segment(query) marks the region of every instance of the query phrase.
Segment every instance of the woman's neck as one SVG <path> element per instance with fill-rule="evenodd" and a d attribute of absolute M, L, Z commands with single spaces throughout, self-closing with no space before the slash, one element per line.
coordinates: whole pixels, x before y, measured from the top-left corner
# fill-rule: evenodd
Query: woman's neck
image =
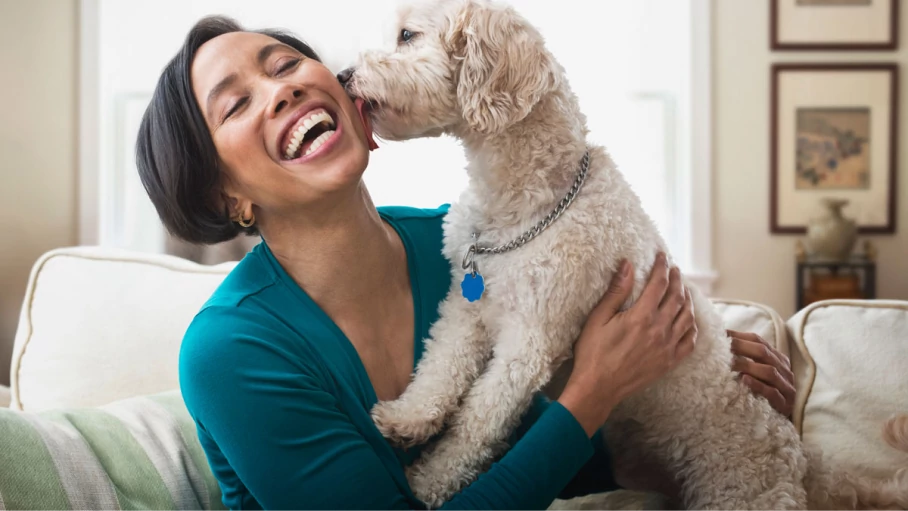
<path fill-rule="evenodd" d="M 357 192 L 344 199 L 334 201 L 329 210 L 321 209 L 317 214 L 302 212 L 262 226 L 263 236 L 272 252 L 285 270 L 326 313 L 356 310 L 364 312 L 363 308 L 375 303 L 375 297 L 392 295 L 398 292 L 409 292 L 409 280 L 404 247 L 397 233 L 382 220 L 364 186 L 360 185 Z"/>

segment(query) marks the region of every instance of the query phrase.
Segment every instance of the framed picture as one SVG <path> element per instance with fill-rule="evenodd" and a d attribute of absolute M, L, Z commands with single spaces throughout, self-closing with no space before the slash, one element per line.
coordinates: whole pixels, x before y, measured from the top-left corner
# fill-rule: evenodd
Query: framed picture
<path fill-rule="evenodd" d="M 848 204 L 843 211 L 845 216 L 855 219 L 862 234 L 887 234 L 895 232 L 898 87 L 898 68 L 896 64 L 815 64 L 782 63 L 773 65 L 771 77 L 770 148 L 771 193 L 770 216 L 771 232 L 778 234 L 805 234 L 807 222 L 821 212 L 822 200 L 827 198 L 846 199 Z"/>
<path fill-rule="evenodd" d="M 895 50 L 898 45 L 898 22 L 899 0 L 770 0 L 770 37 L 772 50 L 823 50 L 866 51 Z"/>

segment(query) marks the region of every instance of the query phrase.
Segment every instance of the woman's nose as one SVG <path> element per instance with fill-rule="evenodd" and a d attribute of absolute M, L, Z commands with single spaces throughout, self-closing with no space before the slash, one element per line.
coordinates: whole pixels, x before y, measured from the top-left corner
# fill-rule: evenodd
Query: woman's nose
<path fill-rule="evenodd" d="M 295 89 L 283 87 L 276 92 L 272 103 L 273 107 L 271 109 L 272 114 L 276 115 L 293 102 L 302 96 L 302 91 L 298 89 Z"/>

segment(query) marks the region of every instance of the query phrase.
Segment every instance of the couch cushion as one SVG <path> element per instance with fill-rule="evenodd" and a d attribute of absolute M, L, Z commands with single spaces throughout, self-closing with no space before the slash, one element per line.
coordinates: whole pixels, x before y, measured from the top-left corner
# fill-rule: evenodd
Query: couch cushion
<path fill-rule="evenodd" d="M 792 364 L 798 386 L 798 395 L 793 418 L 805 442 L 819 447 L 834 461 L 844 467 L 856 469 L 862 466 L 879 477 L 890 475 L 894 468 L 908 466 L 908 454 L 895 451 L 882 440 L 881 431 L 884 421 L 894 414 L 908 412 L 908 302 L 894 301 L 831 300 L 810 305 L 790 319 L 788 323 L 793 345 Z"/>
<path fill-rule="evenodd" d="M 177 390 L 160 394 L 117 401 L 101 407 L 65 409 L 40 413 L 0 410 L 0 509 L 224 509 L 218 487 L 197 438 L 194 425 Z"/>
<path fill-rule="evenodd" d="M 41 257 L 33 267 L 20 317 L 11 364 L 12 408 L 35 411 L 66 407 L 96 406 L 126 397 L 160 392 L 178 387 L 177 356 L 183 334 L 192 318 L 234 265 L 203 266 L 180 258 L 163 255 L 150 255 L 97 247 L 79 247 L 54 250 Z"/>
<path fill-rule="evenodd" d="M 767 306 L 758 303 L 747 301 L 715 298 L 712 301 L 721 315 L 726 328 L 742 332 L 749 332 L 756 333 L 783 353 L 789 355 L 788 339 L 785 327 L 785 322 L 775 310 Z"/>

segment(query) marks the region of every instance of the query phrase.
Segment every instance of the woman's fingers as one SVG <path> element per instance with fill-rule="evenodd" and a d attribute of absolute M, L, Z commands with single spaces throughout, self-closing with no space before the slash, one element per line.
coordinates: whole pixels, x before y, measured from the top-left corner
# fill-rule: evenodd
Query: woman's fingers
<path fill-rule="evenodd" d="M 692 302 L 690 293 L 688 289 L 683 288 L 684 299 L 681 306 L 673 319 L 672 330 L 672 337 L 671 342 L 680 342 L 681 339 L 695 323 L 695 318 L 692 307 Z"/>
<path fill-rule="evenodd" d="M 790 370 L 791 368 L 790 359 L 774 347 L 767 341 L 757 334 L 750 332 L 741 332 L 733 330 L 727 330 L 728 335 L 733 339 L 732 350 L 743 348 L 749 349 L 758 356 L 746 355 L 760 362 L 783 367 Z"/>
<path fill-rule="evenodd" d="M 795 394 L 793 383 L 787 380 L 777 368 L 771 365 L 762 364 L 748 358 L 736 356 L 732 364 L 732 369 L 741 373 L 743 381 L 754 390 L 768 399 L 774 408 L 786 416 L 790 415 L 793 405 Z"/>
<path fill-rule="evenodd" d="M 752 389 L 756 393 L 766 398 L 772 407 L 780 413 L 787 417 L 791 415 L 793 408 L 793 404 L 776 388 L 766 384 L 759 380 L 753 378 L 745 374 L 742 378 L 743 383 Z"/>
<path fill-rule="evenodd" d="M 761 337 L 755 334 L 746 334 L 738 332 L 729 331 L 732 336 L 732 343 L 731 350 L 735 355 L 751 359 L 758 364 L 774 368 L 791 387 L 794 383 L 794 378 L 789 359 L 784 355 L 773 348 Z"/>
<path fill-rule="evenodd" d="M 618 270 L 613 276 L 609 286 L 600 302 L 591 312 L 588 319 L 599 325 L 604 325 L 616 315 L 630 296 L 633 289 L 633 265 L 627 260 L 623 261 Z"/>
<path fill-rule="evenodd" d="M 680 270 L 676 267 L 672 267 L 669 273 L 669 285 L 667 290 L 660 305 L 660 309 L 668 318 L 673 319 L 682 307 L 686 299 L 686 290 L 682 282 Z"/>
<path fill-rule="evenodd" d="M 634 307 L 635 309 L 644 311 L 647 315 L 658 308 L 664 297 L 669 286 L 669 280 L 667 260 L 664 252 L 657 255 L 647 283 Z"/>
<path fill-rule="evenodd" d="M 696 344 L 698 330 L 695 322 L 693 323 L 680 340 L 675 347 L 674 358 L 673 364 L 676 365 L 693 352 Z"/>

